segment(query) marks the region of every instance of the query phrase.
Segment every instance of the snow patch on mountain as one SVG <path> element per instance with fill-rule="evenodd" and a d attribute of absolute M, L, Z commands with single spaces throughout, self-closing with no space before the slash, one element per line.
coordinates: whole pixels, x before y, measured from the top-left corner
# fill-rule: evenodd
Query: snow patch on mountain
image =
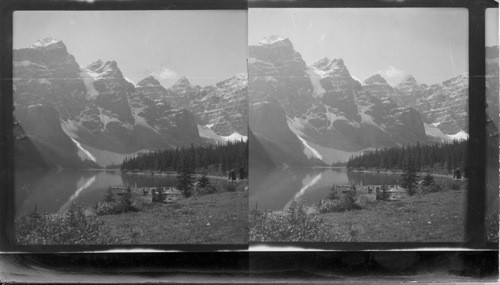
<path fill-rule="evenodd" d="M 232 142 L 239 141 L 244 140 L 242 141 L 247 141 L 247 136 L 241 135 L 240 133 L 236 132 L 234 132 L 234 133 L 228 136 L 221 136 L 221 138 L 227 142 L 231 141 Z"/>
<path fill-rule="evenodd" d="M 456 140 L 460 141 L 463 140 L 467 140 L 469 136 L 468 133 L 462 130 L 458 132 L 455 134 L 450 135 L 446 134 L 440 129 L 439 128 L 440 123 L 434 123 L 430 124 L 424 123 L 426 135 L 432 138 L 440 139 L 443 141 L 451 141 Z"/>
<path fill-rule="evenodd" d="M 128 78 L 124 76 L 124 79 L 130 83 L 134 85 L 134 87 L 138 87 L 137 86 L 133 81 Z"/>
<path fill-rule="evenodd" d="M 143 117 L 139 115 L 142 111 L 143 113 L 143 108 L 132 108 L 132 113 L 135 123 L 136 126 L 142 126 L 151 130 L 158 134 L 159 134 L 159 132 L 149 124 L 147 122 Z"/>
<path fill-rule="evenodd" d="M 33 65 L 39 67 L 46 68 L 43 66 L 28 60 L 23 60 L 21 61 L 13 61 L 14 68 L 15 67 L 27 67 L 31 65 Z"/>
<path fill-rule="evenodd" d="M 224 142 L 224 141 L 215 131 L 211 130 L 211 127 L 215 124 L 205 125 L 199 125 L 198 123 L 198 127 L 199 135 L 200 137 L 210 139 L 215 141 L 216 142 Z"/>
<path fill-rule="evenodd" d="M 310 146 L 307 141 L 297 134 L 296 134 L 297 136 L 304 146 L 304 154 L 309 158 L 315 157 L 321 160 L 323 159 L 322 155 L 315 149 Z"/>
<path fill-rule="evenodd" d="M 359 113 L 361 117 L 361 121 L 366 124 L 372 125 L 385 132 L 386 131 L 383 126 L 380 125 L 376 123 L 373 119 L 373 117 L 365 113 L 368 111 L 369 111 L 371 106 L 364 106 L 358 105 L 359 111 Z"/>
<path fill-rule="evenodd" d="M 46 39 L 39 40 L 30 46 L 32 48 L 42 47 L 46 47 L 52 44 L 58 43 L 62 41 L 60 41 L 52 38 L 44 38 Z"/>
<path fill-rule="evenodd" d="M 314 67 L 308 66 L 306 73 L 308 74 L 314 89 L 314 97 L 321 97 L 326 91 L 321 85 L 320 81 L 321 79 L 320 71 Z"/>
<path fill-rule="evenodd" d="M 303 123 L 299 118 L 295 117 L 293 119 L 287 116 L 287 124 L 290 130 L 293 132 L 298 136 L 305 136 L 305 133 L 304 135 L 303 131 L 305 127 Z"/>
<path fill-rule="evenodd" d="M 330 123 L 330 124 L 329 128 L 333 128 L 333 123 L 338 120 L 342 120 L 349 121 L 343 116 L 338 114 L 338 112 L 333 111 L 333 108 L 327 105 L 324 105 L 326 109 L 326 110 L 325 114 Z"/>
<path fill-rule="evenodd" d="M 457 133 L 452 135 L 448 135 L 452 140 L 456 140 L 460 141 L 463 140 L 467 140 L 469 137 L 468 133 L 462 130 Z"/>
<path fill-rule="evenodd" d="M 120 164 L 128 157 L 132 157 L 137 155 L 141 153 L 148 153 L 151 151 L 148 149 L 142 149 L 138 151 L 130 153 L 118 153 L 110 151 L 97 149 L 87 145 L 81 142 L 80 145 L 94 155 L 96 159 L 96 163 L 103 167 L 110 165 L 115 165 Z"/>
<path fill-rule="evenodd" d="M 96 90 L 94 85 L 95 79 L 94 77 L 89 74 L 91 72 L 87 69 L 81 69 L 80 75 L 84 83 L 87 90 L 87 99 L 93 99 L 99 95 L 100 93 Z"/>
<path fill-rule="evenodd" d="M 96 162 L 96 160 L 95 156 L 91 154 L 91 153 L 81 146 L 81 144 L 73 138 L 74 137 L 69 136 L 70 138 L 75 144 L 78 148 L 78 153 L 77 151 L 78 156 L 82 159 L 82 161 L 89 159 L 95 162 Z"/>
<path fill-rule="evenodd" d="M 432 138 L 440 139 L 444 141 L 448 141 L 450 140 L 449 136 L 442 132 L 438 127 L 438 125 L 441 123 L 434 123 L 430 124 L 424 123 L 425 131 L 426 135 Z"/>
<path fill-rule="evenodd" d="M 280 41 L 286 40 L 285 39 L 277 35 L 271 35 L 273 36 L 266 37 L 259 41 L 258 44 L 261 45 L 268 45 L 276 43 Z"/>
<path fill-rule="evenodd" d="M 99 116 L 100 120 L 103 124 L 104 125 L 102 129 L 106 129 L 108 123 L 111 122 L 116 122 L 120 123 L 120 122 L 117 118 L 111 117 L 106 114 L 105 115 L 106 110 L 100 107 L 98 107 L 99 112 Z"/>
<path fill-rule="evenodd" d="M 198 127 L 199 135 L 200 137 L 210 139 L 216 142 L 222 142 L 220 143 L 231 142 L 238 142 L 242 140 L 247 142 L 248 137 L 240 134 L 241 133 L 235 132 L 228 136 L 221 136 L 219 135 L 213 130 L 210 128 L 215 124 L 203 125 L 199 125 L 198 123 Z"/>

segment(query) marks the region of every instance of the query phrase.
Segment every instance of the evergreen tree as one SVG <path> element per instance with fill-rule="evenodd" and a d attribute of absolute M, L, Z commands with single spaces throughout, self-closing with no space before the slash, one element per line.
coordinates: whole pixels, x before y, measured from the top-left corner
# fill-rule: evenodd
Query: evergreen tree
<path fill-rule="evenodd" d="M 347 163 L 347 168 L 375 167 L 389 169 L 400 168 L 404 169 L 410 161 L 414 164 L 415 169 L 430 168 L 440 167 L 449 171 L 460 166 L 464 168 L 467 150 L 467 141 L 455 142 L 451 143 L 438 143 L 421 145 L 420 143 L 403 147 L 394 147 L 376 150 L 371 152 L 366 152 L 350 158 Z"/>
<path fill-rule="evenodd" d="M 121 166 L 121 170 L 142 170 L 147 169 L 151 170 L 174 171 L 182 172 L 186 164 L 194 172 L 203 168 L 208 170 L 210 166 L 214 166 L 216 169 L 226 171 L 241 165 L 248 165 L 248 142 L 241 142 L 203 146 L 192 146 L 173 149 L 166 149 L 162 151 L 152 151 L 149 153 L 143 153 L 139 154 L 134 157 L 127 157 L 123 162 Z"/>
<path fill-rule="evenodd" d="M 194 179 L 193 174 L 191 169 L 187 163 L 185 163 L 183 169 L 182 173 L 177 177 L 178 179 L 178 183 L 177 188 L 183 192 L 185 197 L 190 197 L 191 195 L 191 191 L 194 183 Z"/>
<path fill-rule="evenodd" d="M 202 188 L 208 187 L 210 185 L 210 181 L 207 175 L 205 174 L 207 173 L 203 173 L 199 179 L 198 180 L 199 186 Z"/>
<path fill-rule="evenodd" d="M 434 176 L 429 172 L 427 172 L 424 176 L 422 180 L 422 185 L 425 186 L 430 186 L 434 184 L 435 184 Z"/>
<path fill-rule="evenodd" d="M 402 184 L 401 186 L 407 189 L 408 193 L 410 196 L 415 194 L 417 189 L 418 180 L 418 176 L 416 171 L 413 165 L 409 164 L 404 171 L 402 175 Z"/>

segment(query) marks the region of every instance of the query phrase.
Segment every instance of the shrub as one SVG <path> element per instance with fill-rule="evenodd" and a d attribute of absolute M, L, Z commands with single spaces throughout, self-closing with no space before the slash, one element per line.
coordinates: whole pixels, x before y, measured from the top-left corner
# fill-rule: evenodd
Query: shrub
<path fill-rule="evenodd" d="M 333 185 L 329 193 L 327 198 L 331 200 L 336 200 L 340 198 L 338 194 L 338 192 L 335 186 L 336 185 Z"/>
<path fill-rule="evenodd" d="M 449 185 L 449 188 L 452 190 L 460 190 L 461 188 L 461 183 L 458 181 L 451 181 Z"/>
<path fill-rule="evenodd" d="M 319 213 L 324 213 L 341 212 L 356 209 L 361 209 L 361 206 L 356 203 L 357 197 L 353 191 L 352 193 L 348 193 L 340 199 L 335 200 L 327 199 L 322 200 L 316 203 L 317 208 Z"/>
<path fill-rule="evenodd" d="M 198 180 L 197 183 L 198 181 L 198 186 L 202 188 L 205 188 L 209 186 L 210 185 L 210 181 L 207 175 L 205 174 L 207 173 L 203 173 L 201 177 L 200 176 Z"/>
<path fill-rule="evenodd" d="M 431 173 L 427 172 L 424 176 L 422 181 L 422 185 L 425 186 L 430 186 L 435 184 L 434 176 Z"/>
<path fill-rule="evenodd" d="M 72 203 L 66 213 L 58 214 L 28 215 L 24 215 L 15 220 L 15 233 L 18 244 L 33 244 L 56 245 L 102 244 L 113 244 L 122 242 L 119 238 L 115 238 L 102 231 L 103 222 L 98 219 L 94 216 L 86 215 L 83 206 L 78 204 Z"/>
<path fill-rule="evenodd" d="M 347 241 L 347 233 L 335 232 L 336 229 L 330 229 L 326 227 L 321 219 L 315 215 L 307 213 L 307 207 L 294 201 L 287 211 L 275 212 L 260 212 L 254 209 L 250 214 L 250 226 L 249 237 L 251 241 L 264 242 L 302 242 L 306 241 L 310 242 L 319 241 Z"/>
<path fill-rule="evenodd" d="M 422 184 L 421 189 L 422 193 L 431 193 L 438 192 L 442 190 L 441 186 L 437 184 L 433 184 L 426 186 Z"/>
<path fill-rule="evenodd" d="M 343 201 L 326 199 L 327 200 L 321 200 L 316 203 L 316 207 L 317 207 L 319 213 L 325 213 L 338 212 L 345 211 L 345 208 L 342 202 Z"/>
<path fill-rule="evenodd" d="M 204 192 L 207 194 L 213 194 L 217 192 L 217 188 L 212 185 L 208 185 L 208 186 L 204 188 Z"/>
<path fill-rule="evenodd" d="M 124 204 L 125 212 L 130 211 L 135 211 L 136 209 L 134 204 L 132 200 L 132 193 L 130 187 L 127 187 L 127 189 L 124 194 L 122 199 L 121 202 L 122 203 Z"/>
<path fill-rule="evenodd" d="M 236 192 L 237 190 L 237 185 L 236 185 L 233 183 L 229 183 L 225 185 L 225 190 L 228 192 Z"/>
<path fill-rule="evenodd" d="M 356 199 L 356 195 L 355 192 L 351 191 L 350 190 L 342 199 L 342 201 L 346 210 L 357 209 L 359 209 L 358 205 L 355 204 Z"/>
<path fill-rule="evenodd" d="M 444 180 L 442 180 L 441 183 L 439 183 L 442 189 L 447 190 L 460 190 L 461 188 L 461 182 L 459 181 L 448 179 Z"/>
<path fill-rule="evenodd" d="M 138 210 L 134 205 L 130 206 L 122 200 L 121 201 L 98 203 L 98 204 L 95 210 L 96 215 L 100 216 L 105 215 L 114 215 L 129 212 L 137 212 Z"/>

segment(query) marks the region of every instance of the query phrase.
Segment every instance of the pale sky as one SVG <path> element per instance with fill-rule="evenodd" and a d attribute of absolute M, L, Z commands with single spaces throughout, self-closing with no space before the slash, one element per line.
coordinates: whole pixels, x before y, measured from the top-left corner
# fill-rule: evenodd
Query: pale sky
<path fill-rule="evenodd" d="M 492 46 L 499 45 L 499 9 L 497 8 L 487 8 L 485 14 L 486 29 L 485 33 L 486 41 L 486 46 Z"/>
<path fill-rule="evenodd" d="M 339 8 L 281 9 L 267 8 L 249 9 L 249 44 L 255 44 L 265 36 L 276 35 L 290 39 L 296 51 L 300 53 L 307 64 L 312 64 L 323 57 L 343 59 L 352 76 L 362 81 L 376 73 L 381 73 L 391 85 L 397 84 L 406 74 L 411 74 L 421 83 L 438 83 L 468 71 L 468 10 L 463 8 L 373 8 L 359 9 Z"/>
<path fill-rule="evenodd" d="M 247 12 L 243 10 L 225 11 L 207 11 L 18 11 L 14 13 L 13 49 L 27 47 L 40 39 L 50 37 L 64 41 L 69 53 L 73 54 L 81 67 L 85 66 L 98 59 L 105 61 L 115 59 L 124 76 L 136 83 L 151 73 L 166 87 L 170 86 L 181 76 L 186 76 L 192 83 L 203 86 L 224 80 L 239 73 L 246 73 L 247 43 Z"/>

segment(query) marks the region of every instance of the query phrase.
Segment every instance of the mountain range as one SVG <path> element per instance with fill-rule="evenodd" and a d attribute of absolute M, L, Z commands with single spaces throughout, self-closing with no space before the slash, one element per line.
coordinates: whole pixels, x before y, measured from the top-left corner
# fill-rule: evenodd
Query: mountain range
<path fill-rule="evenodd" d="M 119 163 L 127 156 L 146 151 L 196 144 L 220 143 L 250 138 L 250 162 L 259 165 L 283 165 L 318 166 L 346 160 L 353 155 L 379 148 L 468 138 L 468 74 L 464 73 L 437 84 L 421 84 L 410 74 L 393 87 L 378 73 L 361 82 L 353 77 L 343 59 L 322 58 L 311 64 L 305 62 L 290 40 L 273 35 L 249 47 L 248 74 L 237 75 L 212 85 L 203 87 L 191 84 L 187 77 L 181 77 L 173 86 L 166 88 L 151 75 L 135 83 L 127 79 L 115 61 L 97 61 L 81 67 L 62 41 L 49 38 L 41 40 L 28 47 L 13 51 L 14 128 L 16 163 L 24 167 L 61 167 L 76 168 L 99 167 Z M 487 77 L 487 91 L 493 94 L 498 90 L 498 46 L 487 49 L 487 71 L 494 76 Z M 498 99 L 488 95 L 488 114 L 498 129 Z"/>
<path fill-rule="evenodd" d="M 135 84 L 124 76 L 116 61 L 96 61 L 84 67 L 80 66 L 62 41 L 49 38 L 38 41 L 29 47 L 13 50 L 14 131 L 16 164 L 25 167 L 52 167 L 75 168 L 98 167 L 120 163 L 125 157 L 144 151 L 178 147 L 192 144 L 196 145 L 246 139 L 248 134 L 247 81 L 246 74 L 237 75 L 214 85 L 203 87 L 192 85 L 186 77 L 181 77 L 171 88 L 165 88 L 152 76 L 148 76 Z"/>
<path fill-rule="evenodd" d="M 378 73 L 361 82 L 353 77 L 342 59 L 323 58 L 312 64 L 307 64 L 289 39 L 276 36 L 272 36 L 262 40 L 257 44 L 249 46 L 248 74 L 248 90 L 251 134 L 259 144 L 255 153 L 250 149 L 251 162 L 269 165 L 323 165 L 346 160 L 354 154 L 379 148 L 437 141 L 449 141 L 468 138 L 468 100 L 468 74 L 464 73 L 438 84 L 429 85 L 417 82 L 413 76 L 409 75 L 399 84 L 392 86 Z"/>

